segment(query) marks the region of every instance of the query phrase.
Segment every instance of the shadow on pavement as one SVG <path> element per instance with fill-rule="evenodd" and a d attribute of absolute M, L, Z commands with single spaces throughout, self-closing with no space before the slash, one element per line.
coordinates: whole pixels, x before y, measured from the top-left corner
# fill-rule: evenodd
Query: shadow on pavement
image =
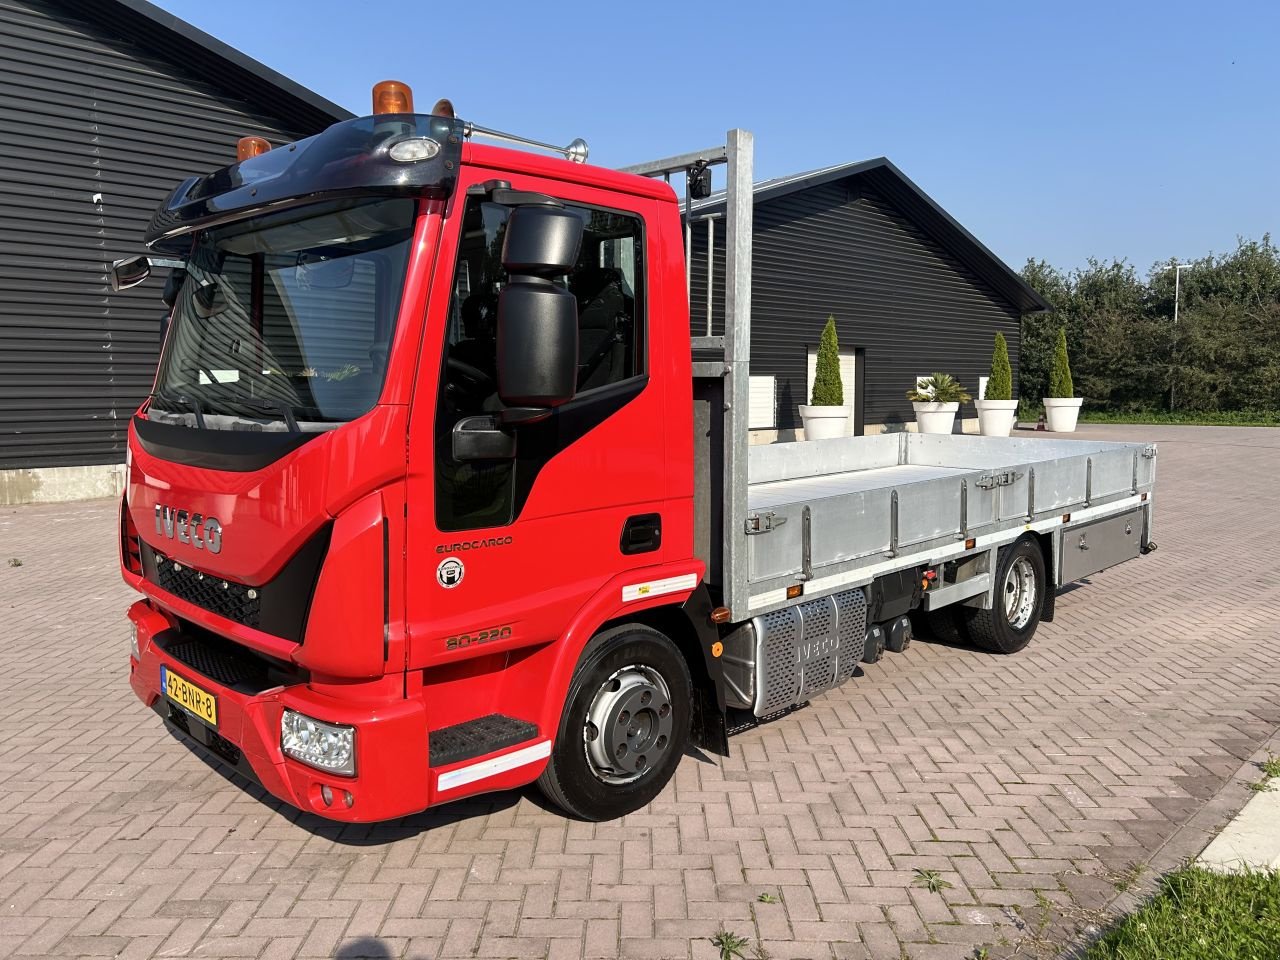
<path fill-rule="evenodd" d="M 386 944 L 374 937 L 362 937 L 343 944 L 334 955 L 335 960 L 389 960 L 394 956 Z"/>
<path fill-rule="evenodd" d="M 169 733 L 195 757 L 226 780 L 267 807 L 313 835 L 346 845 L 357 846 L 372 846 L 400 839 L 476 817 L 489 815 L 513 807 L 523 797 L 544 810 L 561 812 L 543 798 L 540 791 L 532 785 L 523 789 L 498 792 L 464 799 L 396 820 L 374 823 L 348 823 L 329 820 L 300 810 L 268 793 L 261 785 L 245 777 L 208 752 L 201 746 L 166 724 Z M 371 954 L 380 958 L 387 954 Z"/>

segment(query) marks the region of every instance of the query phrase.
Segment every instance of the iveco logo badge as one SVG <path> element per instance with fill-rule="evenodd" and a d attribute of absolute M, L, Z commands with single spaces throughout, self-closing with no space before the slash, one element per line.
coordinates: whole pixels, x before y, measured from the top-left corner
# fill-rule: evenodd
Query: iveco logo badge
<path fill-rule="evenodd" d="M 216 518 L 173 508 L 159 504 L 155 505 L 155 529 L 157 534 L 192 545 L 197 549 L 206 549 L 213 554 L 219 553 L 222 545 L 222 525 Z"/>
<path fill-rule="evenodd" d="M 465 569 L 462 561 L 455 557 L 449 557 L 440 562 L 437 568 L 437 579 L 441 586 L 450 589 L 459 585 L 464 577 Z"/>

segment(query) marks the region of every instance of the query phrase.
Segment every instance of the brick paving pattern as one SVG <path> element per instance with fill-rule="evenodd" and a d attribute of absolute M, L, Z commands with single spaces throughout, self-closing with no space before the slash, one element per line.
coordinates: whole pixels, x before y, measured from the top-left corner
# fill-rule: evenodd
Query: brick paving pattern
<path fill-rule="evenodd" d="M 125 607 L 131 598 L 115 570 L 114 503 L 6 508 L 0 515 L 0 955 L 19 957 L 396 957 L 703 958 L 717 955 L 709 940 L 719 926 L 762 943 L 774 958 L 960 958 L 1003 935 L 1017 938 L 1014 907 L 1031 907 L 1039 891 L 1056 903 L 1095 902 L 1112 889 L 1102 875 L 1150 857 L 1280 725 L 1280 575 L 1273 560 L 1280 532 L 1280 431 L 1215 428 L 1091 427 L 1081 436 L 1160 440 L 1157 554 L 1095 577 L 1092 586 L 1067 592 L 1029 650 L 1010 658 L 920 642 L 789 717 L 734 737 L 727 761 L 685 758 L 674 782 L 649 808 L 618 823 L 572 823 L 544 806 L 533 789 L 446 807 L 392 824 L 343 828 L 299 813 L 220 773 L 169 736 L 128 689 Z M 914 883 L 916 869 L 937 871 L 951 886 L 935 894 Z"/>

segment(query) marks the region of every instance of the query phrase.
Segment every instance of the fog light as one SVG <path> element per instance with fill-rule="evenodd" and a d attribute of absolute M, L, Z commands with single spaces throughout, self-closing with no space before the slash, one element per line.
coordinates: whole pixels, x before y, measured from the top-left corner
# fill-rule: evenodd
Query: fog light
<path fill-rule="evenodd" d="M 315 768 L 346 776 L 355 776 L 355 757 L 354 748 L 355 728 L 351 726 L 325 723 L 289 709 L 284 709 L 281 722 L 281 748 L 286 755 Z"/>
<path fill-rule="evenodd" d="M 331 806 L 333 799 L 332 789 L 327 785 L 321 785 L 320 791 L 322 800 L 326 806 Z"/>
<path fill-rule="evenodd" d="M 131 655 L 134 660 L 140 661 L 140 650 L 137 627 L 136 623 L 130 621 L 130 633 Z"/>

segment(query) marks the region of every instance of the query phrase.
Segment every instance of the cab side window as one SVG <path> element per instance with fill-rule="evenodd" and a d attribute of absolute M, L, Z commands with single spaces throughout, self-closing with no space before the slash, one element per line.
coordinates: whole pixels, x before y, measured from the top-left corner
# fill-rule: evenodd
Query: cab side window
<path fill-rule="evenodd" d="M 498 297 L 507 280 L 500 258 L 511 208 L 474 196 L 467 200 L 448 316 L 436 426 L 437 468 L 436 499 L 437 524 L 441 530 L 466 530 L 512 523 L 515 461 L 460 462 L 452 460 L 452 429 L 462 418 L 500 411 L 496 377 L 496 326 Z M 577 391 L 580 395 L 645 373 L 644 249 L 641 219 L 635 216 L 602 209 L 570 205 L 566 208 L 583 219 L 584 231 L 578 262 L 561 282 L 578 302 L 579 338 Z"/>

